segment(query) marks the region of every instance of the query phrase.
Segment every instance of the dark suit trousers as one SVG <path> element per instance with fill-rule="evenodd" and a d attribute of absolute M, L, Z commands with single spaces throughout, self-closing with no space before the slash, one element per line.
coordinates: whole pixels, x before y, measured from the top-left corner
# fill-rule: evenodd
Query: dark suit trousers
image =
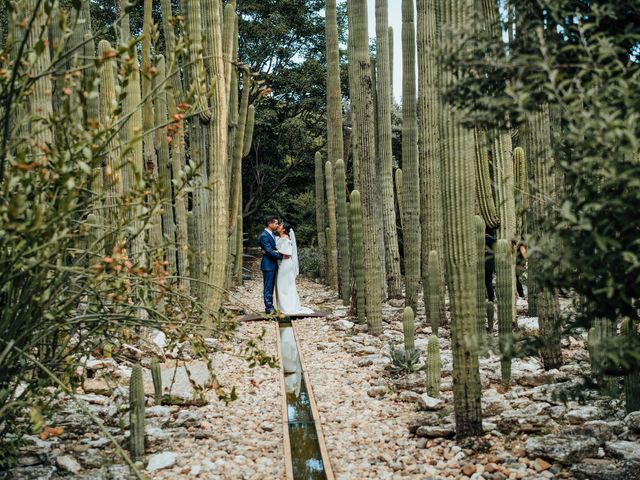
<path fill-rule="evenodd" d="M 277 272 L 277 270 L 273 270 L 271 271 L 262 271 L 263 275 L 263 287 L 264 289 L 263 293 L 265 308 L 266 313 L 270 313 L 274 311 L 273 299 L 273 295 L 275 283 Z"/>

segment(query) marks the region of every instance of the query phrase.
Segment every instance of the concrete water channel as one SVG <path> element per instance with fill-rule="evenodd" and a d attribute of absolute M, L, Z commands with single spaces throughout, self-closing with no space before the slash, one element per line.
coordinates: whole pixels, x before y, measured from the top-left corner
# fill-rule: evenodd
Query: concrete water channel
<path fill-rule="evenodd" d="M 287 477 L 294 480 L 334 480 L 322 433 L 315 398 L 304 367 L 304 362 L 293 324 L 290 319 L 279 324 L 279 348 L 282 379 L 281 383 L 283 394 L 283 417 L 285 452 L 285 460 Z"/>

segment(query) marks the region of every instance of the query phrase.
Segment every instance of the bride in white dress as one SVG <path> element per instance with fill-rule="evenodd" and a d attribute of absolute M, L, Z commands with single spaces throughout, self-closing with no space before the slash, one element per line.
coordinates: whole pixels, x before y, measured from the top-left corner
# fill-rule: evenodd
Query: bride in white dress
<path fill-rule="evenodd" d="M 291 226 L 286 225 L 280 225 L 278 230 L 279 236 L 276 240 L 276 248 L 279 252 L 289 257 L 279 261 L 279 266 L 276 281 L 276 301 L 277 309 L 286 315 L 313 313 L 313 310 L 301 306 L 296 284 L 296 278 L 299 273 L 299 267 L 297 249 L 295 234 Z"/>

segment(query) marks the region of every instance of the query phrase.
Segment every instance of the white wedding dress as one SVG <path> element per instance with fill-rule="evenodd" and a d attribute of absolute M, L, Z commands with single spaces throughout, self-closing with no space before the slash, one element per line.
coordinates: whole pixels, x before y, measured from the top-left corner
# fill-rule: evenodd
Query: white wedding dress
<path fill-rule="evenodd" d="M 279 261 L 279 266 L 276 281 L 276 308 L 285 314 L 289 315 L 314 313 L 312 309 L 302 307 L 300 301 L 296 285 L 296 278 L 299 272 L 299 266 L 297 252 L 297 247 L 294 232 L 292 228 L 289 233 L 290 238 L 278 237 L 276 241 L 276 249 L 281 253 L 291 257 Z"/>

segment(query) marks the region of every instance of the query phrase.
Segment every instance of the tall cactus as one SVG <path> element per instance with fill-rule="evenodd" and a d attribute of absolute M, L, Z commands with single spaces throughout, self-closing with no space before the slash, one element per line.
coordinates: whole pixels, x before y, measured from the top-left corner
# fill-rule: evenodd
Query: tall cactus
<path fill-rule="evenodd" d="M 349 237 L 348 224 L 348 217 L 346 191 L 346 175 L 344 161 L 340 159 L 335 162 L 335 183 L 336 189 L 335 193 L 336 201 L 337 226 L 339 255 L 339 269 L 340 291 L 343 301 L 345 305 L 349 305 L 351 283 L 350 272 Z"/>
<path fill-rule="evenodd" d="M 428 338 L 427 350 L 426 389 L 429 396 L 436 398 L 440 396 L 441 370 L 441 362 L 439 342 L 438 337 L 434 334 Z"/>
<path fill-rule="evenodd" d="M 404 231 L 404 216 L 402 199 L 403 197 L 403 174 L 402 169 L 399 168 L 395 170 L 395 178 L 396 196 L 398 205 L 398 209 L 400 218 L 400 222 L 402 230 Z"/>
<path fill-rule="evenodd" d="M 510 240 L 514 238 L 516 234 L 516 213 L 514 193 L 514 176 L 512 154 L 512 142 L 510 132 L 496 131 L 493 132 L 493 156 L 495 172 L 496 196 L 496 200 L 500 221 L 500 225 L 498 229 L 498 237 Z"/>
<path fill-rule="evenodd" d="M 408 357 L 410 353 L 415 349 L 415 342 L 414 338 L 415 330 L 414 317 L 414 313 L 411 307 L 405 307 L 402 318 L 403 323 L 403 327 L 404 345 L 405 351 Z"/>
<path fill-rule="evenodd" d="M 554 160 L 552 156 L 549 111 L 548 105 L 544 104 L 540 111 L 532 113 L 528 118 L 524 131 L 523 145 L 528 154 L 527 168 L 530 177 L 531 193 L 531 206 L 527 220 L 527 225 L 534 239 L 542 235 L 545 222 L 553 210 L 552 206 L 555 201 L 555 178 L 553 174 L 553 166 Z M 544 287 L 538 267 L 538 255 L 533 248 L 528 258 L 529 268 L 528 286 L 529 290 L 529 315 L 538 315 L 542 345 L 540 352 L 545 369 L 558 368 L 562 363 L 560 344 L 559 305 L 556 293 Z"/>
<path fill-rule="evenodd" d="M 174 217 L 173 213 L 171 164 L 167 128 L 162 126 L 167 124 L 168 116 L 166 89 L 166 65 L 164 57 L 160 55 L 157 59 L 158 74 L 154 77 L 155 103 L 154 108 L 156 131 L 156 146 L 158 166 L 159 192 L 159 198 L 161 202 L 161 212 L 164 249 L 168 265 L 167 269 L 170 276 L 178 275 L 177 266 L 177 258 Z"/>
<path fill-rule="evenodd" d="M 333 173 L 333 165 L 329 160 L 325 164 L 325 183 L 328 217 L 328 221 L 330 233 L 329 239 L 327 245 L 329 271 L 328 269 L 329 284 L 333 289 L 337 291 L 339 286 L 338 277 L 338 263 L 337 240 L 337 227 L 336 206 Z"/>
<path fill-rule="evenodd" d="M 250 152 L 253 140 L 254 129 L 255 125 L 255 105 L 249 105 L 248 110 L 246 124 L 245 133 L 243 141 L 243 149 L 242 156 L 243 158 L 248 156 Z"/>
<path fill-rule="evenodd" d="M 129 443 L 131 456 L 135 460 L 141 459 L 144 455 L 145 423 L 145 400 L 142 367 L 138 364 L 133 366 L 130 379 L 129 390 L 129 408 L 130 430 L 130 439 Z"/>
<path fill-rule="evenodd" d="M 326 213 L 325 193 L 324 182 L 324 171 L 321 153 L 316 151 L 315 158 L 315 194 L 316 216 L 316 222 L 318 249 L 319 265 L 320 274 L 323 279 L 328 280 L 327 264 L 328 256 L 325 231 L 326 225 L 325 221 Z"/>
<path fill-rule="evenodd" d="M 417 0 L 417 40 L 418 62 L 418 113 L 419 133 L 418 144 L 419 150 L 420 204 L 422 280 L 427 320 L 433 324 L 434 320 L 430 318 L 431 312 L 437 312 L 436 323 L 445 318 L 444 296 L 434 297 L 440 299 L 436 309 L 432 309 L 429 303 L 431 297 L 429 293 L 431 282 L 430 251 L 437 251 L 438 269 L 441 276 L 438 280 L 440 286 L 438 291 L 444 291 L 444 251 L 442 187 L 441 182 L 443 158 L 440 143 L 440 134 L 439 127 L 441 118 L 442 104 L 439 92 L 436 56 L 439 45 L 439 27 L 436 21 L 436 0 Z"/>
<path fill-rule="evenodd" d="M 499 340 L 500 352 L 502 356 L 501 361 L 501 374 L 503 386 L 508 387 L 511 376 L 511 356 L 513 352 L 513 344 L 512 323 L 514 316 L 513 287 L 513 273 L 512 269 L 513 261 L 513 257 L 509 240 L 503 239 L 499 239 L 495 245 L 496 281 L 496 294 L 498 306 L 498 318 Z"/>
<path fill-rule="evenodd" d="M 106 254 L 110 254 L 112 249 L 120 239 L 116 238 L 115 232 L 120 229 L 121 219 L 119 218 L 118 199 L 122 197 L 124 191 L 120 155 L 119 143 L 116 136 L 112 136 L 107 148 L 106 160 L 103 171 L 104 177 L 103 181 L 105 210 L 105 226 L 106 230 L 105 244 Z M 98 45 L 98 54 L 104 60 L 100 72 L 100 99 L 99 103 L 100 123 L 102 128 L 112 128 L 116 126 L 118 120 L 115 114 L 117 107 L 115 70 L 113 57 L 115 56 L 115 52 L 108 41 L 102 39 Z"/>
<path fill-rule="evenodd" d="M 388 30 L 389 54 L 389 71 L 390 83 L 391 103 L 393 107 L 394 102 L 393 85 L 393 77 L 394 71 L 393 73 L 394 59 L 394 34 L 393 27 L 389 25 Z"/>
<path fill-rule="evenodd" d="M 515 182 L 514 189 L 514 196 L 516 212 L 516 237 L 522 236 L 525 232 L 525 214 L 529 206 L 529 199 L 528 182 L 525 152 L 522 147 L 516 147 L 513 151 L 513 164 Z"/>
<path fill-rule="evenodd" d="M 460 438 L 482 434 L 481 395 L 478 354 L 474 347 L 477 341 L 473 339 L 477 332 L 476 283 L 476 249 L 468 247 L 474 244 L 474 229 L 473 225 L 475 173 L 473 166 L 473 134 L 462 125 L 461 112 L 448 105 L 443 105 L 441 125 L 447 125 L 440 140 L 444 155 L 447 161 L 443 163 L 442 181 L 444 205 L 445 261 L 449 286 L 452 326 L 453 375 L 454 409 L 456 421 L 456 435 Z M 452 0 L 438 4 L 437 18 L 442 21 L 441 34 L 443 44 L 452 45 L 455 39 L 449 37 L 469 24 L 472 5 L 471 0 Z M 453 75 L 439 64 L 438 73 L 442 88 L 448 88 L 453 82 Z"/>
<path fill-rule="evenodd" d="M 476 280 L 477 290 L 476 294 L 477 298 L 477 311 L 478 333 L 479 344 L 483 346 L 486 335 L 485 318 L 486 320 L 486 305 L 485 268 L 485 258 L 484 254 L 485 246 L 485 224 L 483 220 L 479 215 L 475 215 L 475 233 L 477 257 L 477 269 Z"/>
<path fill-rule="evenodd" d="M 489 165 L 489 150 L 487 134 L 484 130 L 478 128 L 474 129 L 475 145 L 475 157 L 476 179 L 475 188 L 478 208 L 481 215 L 486 224 L 491 228 L 497 228 L 500 224 L 500 219 L 493 196 L 493 192 L 491 184 L 491 177 Z"/>
<path fill-rule="evenodd" d="M 350 195 L 351 227 L 351 239 L 355 286 L 356 308 L 358 323 L 366 323 L 365 306 L 365 296 L 363 232 L 362 209 L 361 199 L 359 191 L 353 190 Z"/>
<path fill-rule="evenodd" d="M 402 0 L 403 91 L 402 109 L 403 113 L 402 142 L 403 182 L 404 247 L 406 294 L 406 305 L 415 309 L 417 305 L 421 263 L 420 196 L 420 187 L 418 157 L 418 136 L 416 94 L 415 62 L 416 48 L 414 18 L 414 0 Z"/>
<path fill-rule="evenodd" d="M 359 170 L 359 187 L 362 194 L 364 262 L 367 318 L 371 333 L 380 334 L 382 330 L 382 321 L 380 272 L 379 243 L 378 233 L 380 216 L 376 199 L 379 193 L 375 190 L 376 180 L 375 156 L 376 148 L 373 129 L 374 115 L 371 85 L 371 63 L 369 52 L 367 1 L 363 0 L 351 0 L 349 4 L 350 36 L 352 43 L 351 57 L 349 59 L 354 76 L 352 93 L 353 113 L 355 119 L 356 148 L 354 152 L 354 168 L 357 163 Z"/>
<path fill-rule="evenodd" d="M 626 411 L 629 413 L 640 410 L 640 371 L 636 370 L 626 374 L 624 378 L 625 403 Z M 630 341 L 635 337 L 637 338 L 638 335 L 636 326 L 628 317 L 621 322 L 620 329 L 620 333 Z"/>
<path fill-rule="evenodd" d="M 388 20 L 388 0 L 376 0 L 375 4 L 376 32 L 376 61 L 377 73 L 376 77 L 377 93 L 376 117 L 378 134 L 377 149 L 380 164 L 378 174 L 378 180 L 380 187 L 380 203 L 384 236 L 386 283 L 389 297 L 396 298 L 401 297 L 401 283 L 400 260 L 397 233 L 395 207 L 393 195 L 392 137 L 391 108 L 392 101 Z M 411 302 L 407 305 L 415 306 Z"/>
<path fill-rule="evenodd" d="M 336 4 L 336 0 L 326 0 L 325 9 L 326 56 L 327 60 L 327 131 L 328 161 L 335 165 L 336 161 L 343 157 L 343 131 L 341 97 L 338 32 Z"/>
<path fill-rule="evenodd" d="M 227 258 L 229 245 L 227 236 L 229 219 L 228 214 L 229 195 L 227 145 L 228 138 L 227 121 L 227 98 L 225 94 L 225 68 L 222 49 L 222 24 L 220 4 L 219 0 L 208 0 L 203 11 L 207 28 L 205 34 L 207 49 L 207 63 L 212 77 L 210 90 L 211 108 L 211 118 L 208 128 L 208 153 L 207 164 L 210 174 L 208 184 L 210 191 L 210 203 L 208 240 L 209 254 L 211 261 L 207 278 L 210 287 L 204 301 L 211 311 L 217 312 L 221 306 L 224 293 L 221 288 L 225 282 Z"/>
<path fill-rule="evenodd" d="M 429 312 L 427 317 L 430 322 L 432 330 L 432 334 L 438 335 L 439 325 L 443 320 L 439 306 L 442 301 L 442 273 L 440 269 L 440 264 L 438 260 L 439 256 L 436 250 L 429 251 L 427 279 L 428 283 L 427 287 L 428 303 Z"/>

